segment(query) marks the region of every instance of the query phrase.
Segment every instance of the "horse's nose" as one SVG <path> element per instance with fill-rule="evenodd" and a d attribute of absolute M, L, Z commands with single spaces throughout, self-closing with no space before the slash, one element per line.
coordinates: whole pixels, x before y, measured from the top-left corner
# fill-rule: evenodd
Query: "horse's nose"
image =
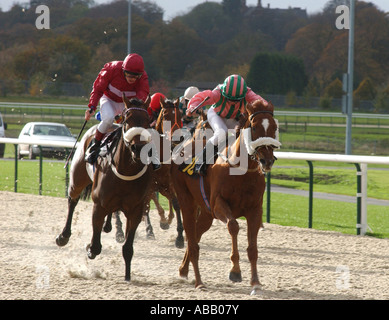
<path fill-rule="evenodd" d="M 271 159 L 260 159 L 260 164 L 261 162 L 262 166 L 266 171 L 271 169 L 271 168 L 274 163 L 274 159 L 270 160 Z"/>

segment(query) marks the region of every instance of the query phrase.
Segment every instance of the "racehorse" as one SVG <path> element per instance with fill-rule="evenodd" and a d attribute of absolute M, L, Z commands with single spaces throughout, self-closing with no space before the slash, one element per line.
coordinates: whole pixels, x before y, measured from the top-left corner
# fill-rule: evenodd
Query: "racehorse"
<path fill-rule="evenodd" d="M 162 165 L 161 169 L 153 173 L 153 180 L 143 214 L 143 218 L 146 226 L 146 237 L 149 239 L 155 239 L 155 237 L 149 216 L 150 206 L 150 201 L 153 200 L 160 217 L 160 225 L 161 229 L 165 230 L 169 229 L 171 223 L 174 217 L 173 208 L 176 214 L 177 224 L 177 235 L 175 243 L 177 248 L 184 248 L 183 228 L 179 204 L 175 193 L 170 172 L 171 168 L 170 163 L 171 148 L 165 150 L 166 147 L 172 145 L 172 147 L 177 146 L 172 140 L 172 136 L 175 131 L 181 128 L 181 114 L 178 108 L 179 100 L 174 101 L 161 99 L 161 111 L 156 122 L 155 128 L 159 135 L 155 142 L 156 144 L 159 143 L 159 149 L 162 155 L 168 154 L 169 156 Z M 116 224 L 116 242 L 122 242 L 122 235 L 119 212 L 115 212 Z M 167 219 L 165 216 L 165 211 L 159 202 L 158 193 L 166 197 L 169 202 L 169 214 Z M 103 229 L 106 233 L 112 231 L 112 214 L 108 214 Z M 170 127 L 164 130 L 163 123 L 170 123 Z M 164 140 L 169 141 L 164 144 Z"/>
<path fill-rule="evenodd" d="M 172 170 L 174 187 L 181 189 L 177 194 L 183 217 L 183 223 L 188 243 L 184 258 L 178 272 L 181 277 L 188 278 L 189 262 L 191 262 L 194 270 L 196 288 L 204 288 L 199 269 L 199 243 L 202 236 L 211 226 L 214 219 L 218 219 L 226 223 L 232 240 L 230 280 L 234 282 L 242 282 L 237 241 L 239 229 L 238 218 L 245 217 L 247 222 L 248 256 L 251 266 L 251 278 L 252 294 L 259 293 L 260 285 L 257 272 L 257 260 L 258 256 L 257 241 L 258 231 L 262 224 L 262 213 L 263 196 L 265 189 L 265 181 L 264 172 L 270 171 L 275 160 L 273 150 L 281 146 L 276 137 L 279 127 L 273 116 L 274 108 L 270 102 L 267 106 L 261 99 L 247 105 L 247 120 L 240 134 L 231 147 L 222 150 L 214 165 L 209 165 L 206 176 L 190 176 L 182 166 L 174 165 Z M 192 139 L 192 149 L 196 142 Z M 244 156 L 246 156 L 246 164 L 244 164 Z"/>
<path fill-rule="evenodd" d="M 148 101 L 144 102 L 137 99 L 129 100 L 123 95 L 125 106 L 121 130 L 116 130 L 110 149 L 106 157 L 98 159 L 97 163 L 93 166 L 87 163 L 84 159 L 86 149 L 94 134 L 96 126 L 89 129 L 82 139 L 76 151 L 71 165 L 68 204 L 68 214 L 66 224 L 62 232 L 56 239 L 57 245 L 62 246 L 66 245 L 71 235 L 71 225 L 73 213 L 83 190 L 92 183 L 91 195 L 94 203 L 92 213 L 93 236 L 90 243 L 87 247 L 87 255 L 91 260 L 101 253 L 102 246 L 100 241 L 102 229 L 105 217 L 110 213 L 120 210 L 125 214 L 127 221 L 124 244 L 122 248 L 122 253 L 125 263 L 125 280 L 130 281 L 131 277 L 131 262 L 133 254 L 133 243 L 136 230 L 141 220 L 145 201 L 152 178 L 152 169 L 143 160 L 142 148 L 150 142 L 151 134 L 145 129 L 149 128 L 149 119 L 147 111 Z"/>
<path fill-rule="evenodd" d="M 160 145 L 159 150 L 161 150 L 162 167 L 158 171 L 154 172 L 149 196 L 151 201 L 153 200 L 160 216 L 160 227 L 163 229 L 168 229 L 174 217 L 173 208 L 175 212 L 177 221 L 177 235 L 175 243 L 177 248 L 183 248 L 184 246 L 183 229 L 180 210 L 175 190 L 173 184 L 171 174 L 171 156 L 172 148 L 177 145 L 172 140 L 173 133 L 182 127 L 181 114 L 178 107 L 179 103 L 178 98 L 174 101 L 161 99 L 161 111 L 157 120 L 155 127 L 160 136 L 159 143 Z M 169 212 L 168 219 L 166 219 L 164 210 L 159 203 L 156 193 L 158 192 L 167 198 L 169 202 Z M 150 206 L 147 206 L 144 214 L 146 225 L 147 235 L 150 239 L 154 237 L 153 231 L 149 217 L 149 210 Z M 167 121 L 171 126 L 168 128 L 164 128 L 163 126 Z M 164 156 L 169 155 L 167 160 Z"/>

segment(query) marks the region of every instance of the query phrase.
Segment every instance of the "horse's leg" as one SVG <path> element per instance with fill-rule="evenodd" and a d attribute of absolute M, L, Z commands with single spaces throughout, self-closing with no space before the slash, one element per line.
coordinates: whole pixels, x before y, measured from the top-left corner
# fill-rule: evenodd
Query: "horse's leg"
<path fill-rule="evenodd" d="M 178 248 L 183 248 L 184 246 L 183 227 L 182 223 L 180 205 L 179 207 L 178 199 L 175 197 L 177 196 L 173 196 L 171 200 L 171 202 L 175 211 L 176 215 L 177 223 L 177 237 L 175 242 L 175 246 Z"/>
<path fill-rule="evenodd" d="M 197 221 L 196 224 L 196 239 L 197 243 L 199 243 L 203 234 L 211 227 L 213 220 L 212 216 L 208 214 L 204 211 L 201 211 Z M 187 278 L 188 273 L 189 269 L 189 265 L 190 259 L 189 261 L 188 249 L 187 249 L 182 263 L 180 269 L 180 276 L 186 278 Z"/>
<path fill-rule="evenodd" d="M 119 243 L 123 243 L 125 240 L 125 236 L 122 227 L 122 223 L 120 219 L 120 212 L 118 211 L 117 210 L 114 214 L 116 221 L 116 241 Z"/>
<path fill-rule="evenodd" d="M 68 242 L 71 235 L 71 227 L 74 210 L 79 201 L 80 197 L 73 199 L 69 196 L 68 199 L 68 213 L 66 223 L 64 228 L 61 234 L 57 235 L 56 242 L 58 246 L 65 246 Z"/>
<path fill-rule="evenodd" d="M 169 211 L 168 220 L 167 220 L 169 225 L 171 224 L 174 217 L 173 207 L 172 202 L 170 197 L 168 198 L 169 200 Z"/>
<path fill-rule="evenodd" d="M 149 217 L 150 210 L 151 194 L 149 198 L 145 201 L 145 203 L 143 211 L 143 218 L 145 222 L 146 228 L 146 238 L 149 239 L 155 239 L 155 236 L 153 232 L 153 228 Z M 154 195 L 154 192 L 153 193 Z"/>
<path fill-rule="evenodd" d="M 105 216 L 110 213 L 108 212 L 107 214 L 106 209 L 105 209 L 100 206 L 100 205 L 95 203 L 93 207 L 92 222 L 93 229 L 93 233 L 91 242 L 87 247 L 87 254 L 90 259 L 94 259 L 95 257 L 101 253 L 102 246 L 101 243 L 101 233 L 104 222 Z"/>
<path fill-rule="evenodd" d="M 150 218 L 149 213 L 145 216 L 146 232 L 146 238 L 148 239 L 155 240 L 155 236 L 153 231 L 153 227 L 152 227 Z"/>
<path fill-rule="evenodd" d="M 160 228 L 164 230 L 170 229 L 169 228 L 170 226 L 165 216 L 165 212 L 163 208 L 160 204 L 158 200 L 158 197 L 156 192 L 153 192 L 151 197 L 153 201 L 155 204 L 157 210 L 160 217 Z"/>
<path fill-rule="evenodd" d="M 112 213 L 108 214 L 105 222 L 103 227 L 103 231 L 106 233 L 107 233 L 111 232 L 112 228 Z"/>
<path fill-rule="evenodd" d="M 232 242 L 232 249 L 230 258 L 232 263 L 232 267 L 230 271 L 229 279 L 234 282 L 240 282 L 242 281 L 241 272 L 239 264 L 239 258 L 238 243 L 237 238 L 239 231 L 239 226 L 238 222 L 234 219 L 230 219 L 227 224 L 229 232 L 231 236 Z"/>
<path fill-rule="evenodd" d="M 127 219 L 126 228 L 126 239 L 124 244 L 122 248 L 122 254 L 125 261 L 125 280 L 130 282 L 131 278 L 131 262 L 133 255 L 133 243 L 136 231 L 137 228 L 142 219 L 142 215 L 143 205 L 141 205 L 133 209 L 132 209 L 130 213 L 126 212 L 125 213 Z"/>
<path fill-rule="evenodd" d="M 257 240 L 258 232 L 262 224 L 262 208 L 259 216 L 255 211 L 251 215 L 246 215 L 247 225 L 247 231 L 248 245 L 247 252 L 251 267 L 251 279 L 250 283 L 252 287 L 252 295 L 258 293 L 261 285 L 258 278 L 257 269 L 258 250 L 257 245 Z"/>
<path fill-rule="evenodd" d="M 232 267 L 230 271 L 229 279 L 234 282 L 242 282 L 241 272 L 239 264 L 239 253 L 238 249 L 237 238 L 239 230 L 239 225 L 237 221 L 233 218 L 230 206 L 228 204 L 225 200 L 218 196 L 215 201 L 214 212 L 215 216 L 222 220 L 223 222 L 227 222 L 228 229 L 231 236 L 232 242 L 232 247 L 230 259 L 231 259 Z"/>

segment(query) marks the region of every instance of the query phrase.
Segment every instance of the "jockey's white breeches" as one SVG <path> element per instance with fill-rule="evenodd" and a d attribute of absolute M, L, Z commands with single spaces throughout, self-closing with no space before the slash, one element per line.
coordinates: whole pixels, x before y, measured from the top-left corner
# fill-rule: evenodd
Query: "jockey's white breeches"
<path fill-rule="evenodd" d="M 210 125 L 213 130 L 213 135 L 209 140 L 212 144 L 216 146 L 220 143 L 222 143 L 226 140 L 228 129 L 234 129 L 235 127 L 238 123 L 239 122 L 234 119 L 226 119 L 221 117 L 215 112 L 214 108 L 210 108 L 207 113 L 207 118 Z"/>
<path fill-rule="evenodd" d="M 115 116 L 122 114 L 123 110 L 124 110 L 125 106 L 123 102 L 121 103 L 116 102 L 110 99 L 105 95 L 104 94 L 100 100 L 100 109 L 101 121 L 98 125 L 97 129 L 102 133 L 107 133 L 112 127 L 115 120 Z"/>

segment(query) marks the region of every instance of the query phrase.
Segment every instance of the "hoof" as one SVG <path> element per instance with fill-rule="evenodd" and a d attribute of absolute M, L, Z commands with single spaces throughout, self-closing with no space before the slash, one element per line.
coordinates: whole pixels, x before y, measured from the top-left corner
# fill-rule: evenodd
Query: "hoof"
<path fill-rule="evenodd" d="M 147 232 L 146 237 L 147 239 L 151 240 L 155 240 L 155 236 L 153 232 Z"/>
<path fill-rule="evenodd" d="M 195 289 L 198 290 L 205 290 L 206 288 L 207 287 L 203 284 L 200 284 L 196 286 Z"/>
<path fill-rule="evenodd" d="M 106 233 L 110 233 L 112 230 L 112 225 L 110 224 L 105 224 L 103 228 L 103 231 Z"/>
<path fill-rule="evenodd" d="M 86 248 L 88 258 L 91 259 L 95 259 L 95 258 L 97 255 L 93 253 L 92 252 L 90 248 L 91 248 L 91 244 L 88 244 Z"/>
<path fill-rule="evenodd" d="M 184 241 L 183 237 L 177 237 L 175 243 L 176 248 L 180 248 L 178 249 L 184 248 Z"/>
<path fill-rule="evenodd" d="M 255 285 L 254 287 L 253 285 L 253 288 L 250 294 L 251 295 L 260 295 L 262 293 L 261 288 L 259 285 Z"/>
<path fill-rule="evenodd" d="M 240 271 L 239 273 L 235 272 L 230 272 L 229 277 L 229 279 L 233 282 L 242 282 L 242 277 Z"/>
<path fill-rule="evenodd" d="M 125 237 L 123 232 L 117 232 L 116 235 L 116 242 L 121 243 L 123 243 L 125 241 Z"/>
<path fill-rule="evenodd" d="M 164 230 L 168 230 L 170 227 L 169 223 L 165 222 L 160 222 L 160 228 Z"/>
<path fill-rule="evenodd" d="M 66 238 L 62 236 L 64 235 L 61 234 L 57 236 L 56 239 L 56 244 L 61 247 L 66 245 L 68 242 L 70 237 Z"/>

